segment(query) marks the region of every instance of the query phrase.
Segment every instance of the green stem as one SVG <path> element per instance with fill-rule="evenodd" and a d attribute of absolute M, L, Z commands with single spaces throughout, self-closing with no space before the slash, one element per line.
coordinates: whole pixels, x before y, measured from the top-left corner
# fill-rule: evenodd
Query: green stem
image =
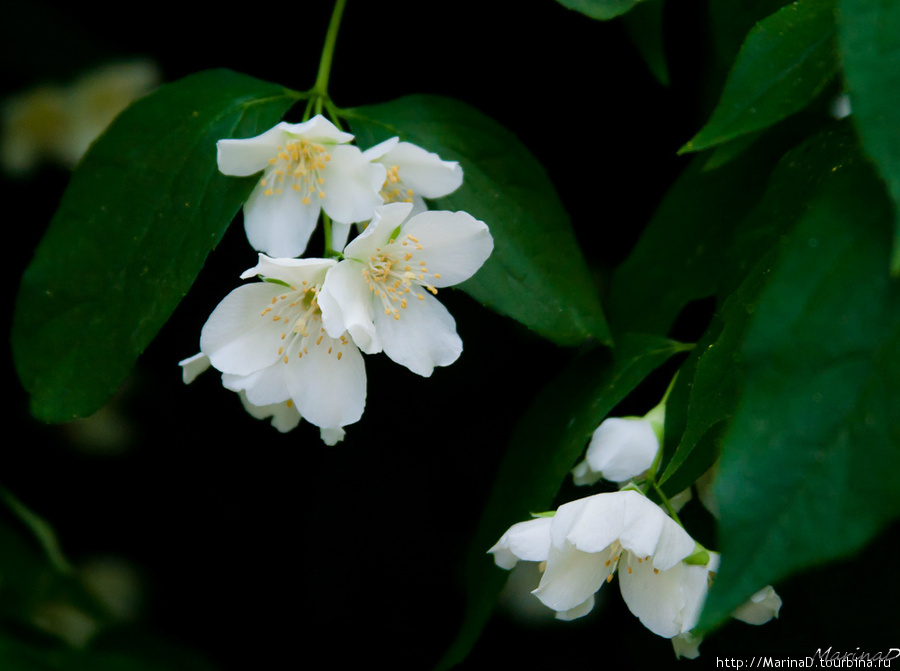
<path fill-rule="evenodd" d="M 46 554 L 51 564 L 61 573 L 67 574 L 72 573 L 72 568 L 61 551 L 56 535 L 50 525 L 38 515 L 32 511 L 5 487 L 0 486 L 0 499 L 27 528 L 32 532 Z"/>
<path fill-rule="evenodd" d="M 321 112 L 322 100 L 328 100 L 328 85 L 337 35 L 344 9 L 346 4 L 346 0 L 336 0 L 326 36 L 316 81 L 312 93 L 320 98 L 316 103 L 317 111 Z"/>

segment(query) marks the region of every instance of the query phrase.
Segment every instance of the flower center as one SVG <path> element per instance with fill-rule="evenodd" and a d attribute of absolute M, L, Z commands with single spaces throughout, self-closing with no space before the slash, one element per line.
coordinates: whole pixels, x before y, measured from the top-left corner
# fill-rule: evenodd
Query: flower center
<path fill-rule="evenodd" d="M 276 157 L 269 159 L 270 166 L 261 180 L 261 185 L 265 187 L 264 195 L 270 196 L 282 193 L 283 189 L 288 188 L 303 194 L 302 200 L 303 204 L 310 204 L 312 195 L 316 193 L 319 199 L 325 199 L 324 185 L 325 181 L 321 174 L 331 157 L 323 145 L 304 139 L 290 142 L 283 147 L 277 147 L 278 153 Z"/>
<path fill-rule="evenodd" d="M 440 273 L 431 273 L 427 267 L 427 263 L 422 257 L 423 247 L 415 237 L 409 235 L 398 243 L 392 238 L 385 249 L 376 248 L 376 253 L 370 256 L 361 273 L 368 287 L 382 303 L 385 315 L 400 319 L 400 310 L 408 307 L 408 295 L 412 294 L 418 301 L 424 301 L 426 296 L 418 289 L 423 288 L 436 295 L 438 290 L 431 283 L 431 279 L 440 279 Z"/>
<path fill-rule="evenodd" d="M 402 202 L 412 203 L 414 193 L 412 189 L 404 188 L 399 176 L 399 166 L 395 165 L 387 168 L 387 173 L 385 181 L 380 192 L 380 194 L 385 203 Z"/>
<path fill-rule="evenodd" d="M 342 359 L 344 346 L 350 344 L 346 333 L 336 340 L 327 335 L 322 325 L 320 308 L 317 301 L 320 285 L 311 285 L 304 281 L 301 287 L 290 286 L 290 291 L 273 297 L 270 302 L 261 312 L 261 316 L 283 324 L 284 329 L 280 335 L 281 344 L 276 352 L 285 364 L 295 359 L 299 360 L 310 353 L 310 348 L 321 346 L 327 348 L 326 355 L 335 354 L 337 360 Z"/>

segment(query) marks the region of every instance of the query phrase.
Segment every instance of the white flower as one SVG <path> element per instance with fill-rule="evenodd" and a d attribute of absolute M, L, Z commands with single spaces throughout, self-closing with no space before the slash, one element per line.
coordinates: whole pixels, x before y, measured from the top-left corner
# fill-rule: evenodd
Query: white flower
<path fill-rule="evenodd" d="M 432 199 L 448 195 L 460 187 L 463 180 L 463 171 L 458 162 L 442 160 L 438 155 L 409 142 L 400 142 L 398 137 L 394 137 L 364 151 L 363 155 L 366 159 L 383 165 L 386 170 L 386 177 L 379 193 L 384 203 L 404 202 L 413 204 L 411 216 L 428 210 L 424 198 Z M 350 225 L 337 224 L 333 226 L 333 248 L 340 251 L 344 248 L 349 233 Z"/>
<path fill-rule="evenodd" d="M 329 271 L 319 299 L 327 332 L 334 335 L 348 331 L 361 350 L 369 354 L 383 351 L 394 361 L 423 376 L 429 376 L 435 367 L 448 365 L 457 359 L 463 349 L 453 318 L 442 304 L 432 296 L 437 290 L 466 280 L 480 268 L 493 249 L 493 241 L 486 225 L 464 212 L 427 211 L 407 219 L 413 205 L 397 203 L 376 207 L 374 217 L 363 233 L 346 246 L 343 261 Z"/>
<path fill-rule="evenodd" d="M 660 448 L 660 442 L 657 427 L 661 428 L 661 423 L 649 414 L 645 417 L 632 417 L 610 418 L 604 420 L 594 432 L 584 458 L 572 471 L 574 484 L 579 485 L 588 485 L 593 484 L 602 478 L 615 482 L 625 482 L 647 471 L 651 466 Z"/>
<path fill-rule="evenodd" d="M 334 221 L 346 224 L 368 220 L 375 206 L 383 202 L 379 193 L 385 179 L 384 166 L 370 162 L 356 146 L 348 145 L 354 136 L 341 131 L 320 114 L 308 121 L 297 124 L 282 122 L 258 136 L 246 139 L 224 139 L 217 142 L 218 169 L 226 175 L 247 176 L 263 171 L 263 175 L 244 206 L 244 223 L 249 242 L 255 249 L 277 257 L 295 257 L 303 253 L 322 210 Z"/>
<path fill-rule="evenodd" d="M 288 416 L 276 416 L 274 404 L 293 405 L 300 416 L 323 430 L 323 440 L 332 444 L 343 436 L 342 427 L 358 420 L 362 416 L 366 393 L 366 378 L 362 355 L 345 333 L 333 338 L 323 328 L 317 298 L 327 270 L 334 267 L 335 261 L 322 259 L 272 259 L 260 253 L 258 265 L 242 274 L 243 279 L 259 274 L 265 281 L 244 285 L 233 291 L 218 305 L 202 329 L 200 341 L 201 351 L 221 373 L 225 388 L 245 394 L 246 402 L 257 407 L 256 416 L 272 416 L 276 428 L 287 426 Z M 186 362 L 198 365 L 194 356 Z"/>

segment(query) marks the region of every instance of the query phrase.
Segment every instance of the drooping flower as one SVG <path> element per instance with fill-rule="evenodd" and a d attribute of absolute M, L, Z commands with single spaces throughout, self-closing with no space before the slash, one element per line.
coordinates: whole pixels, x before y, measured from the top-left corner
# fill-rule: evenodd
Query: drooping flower
<path fill-rule="evenodd" d="M 593 484 L 602 478 L 615 482 L 625 482 L 640 475 L 650 468 L 659 450 L 664 422 L 664 405 L 661 404 L 643 417 L 624 417 L 608 418 L 602 422 L 594 432 L 584 458 L 572 471 L 574 484 L 579 485 L 588 485 Z"/>
<path fill-rule="evenodd" d="M 217 142 L 217 158 L 219 170 L 226 175 L 247 176 L 263 171 L 262 176 L 244 206 L 244 223 L 249 242 L 256 249 L 274 257 L 296 257 L 304 252 L 322 210 L 334 221 L 347 224 L 369 220 L 374 207 L 382 202 L 380 191 L 385 179 L 385 166 L 370 162 L 356 146 L 350 145 L 354 135 L 341 131 L 320 114 L 307 121 L 297 124 L 282 122 L 258 136 L 246 139 L 224 139 Z"/>
<path fill-rule="evenodd" d="M 545 567 L 539 585 L 533 592 L 544 604 L 556 611 L 558 619 L 568 620 L 585 615 L 592 609 L 596 592 L 617 573 L 622 597 L 630 611 L 652 632 L 672 640 L 676 656 L 697 657 L 702 638 L 693 633 L 721 557 L 698 546 L 688 534 L 658 506 L 637 491 L 626 489 L 618 492 L 600 494 L 563 504 L 552 517 L 541 517 L 513 525 L 490 550 L 498 566 L 511 570 L 520 561 L 545 562 Z M 777 614 L 781 601 L 770 587 L 766 587 L 734 613 L 734 617 L 759 625 Z"/>
<path fill-rule="evenodd" d="M 242 274 L 243 279 L 259 275 L 265 280 L 236 288 L 217 306 L 201 331 L 201 352 L 222 375 L 223 386 L 241 393 L 253 415 L 260 417 L 272 416 L 276 428 L 288 427 L 291 421 L 300 421 L 287 410 L 293 407 L 300 417 L 321 428 L 323 440 L 331 445 L 343 436 L 343 427 L 356 421 L 362 416 L 366 393 L 366 376 L 361 353 L 346 333 L 333 338 L 324 331 L 317 299 L 326 273 L 337 262 L 323 259 L 272 259 L 260 253 L 258 265 Z M 185 375 L 193 374 L 202 363 L 202 358 L 192 357 L 185 361 Z"/>
<path fill-rule="evenodd" d="M 458 358 L 463 348 L 453 318 L 434 296 L 438 289 L 456 284 L 473 276 L 493 250 L 493 241 L 486 225 L 465 212 L 427 211 L 409 218 L 412 204 L 396 203 L 376 208 L 374 217 L 363 233 L 354 239 L 344 251 L 344 259 L 329 271 L 319 298 L 326 330 L 333 336 L 348 331 L 359 348 L 369 354 L 384 351 L 392 360 L 423 376 L 430 376 L 435 366 L 447 366 Z"/>

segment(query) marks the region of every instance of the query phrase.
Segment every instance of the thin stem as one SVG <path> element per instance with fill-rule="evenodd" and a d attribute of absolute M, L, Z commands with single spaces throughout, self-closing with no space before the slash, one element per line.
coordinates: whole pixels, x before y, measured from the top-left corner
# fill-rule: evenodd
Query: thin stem
<path fill-rule="evenodd" d="M 66 574 L 72 573 L 72 569 L 62 552 L 55 534 L 49 524 L 26 506 L 5 487 L 0 486 L 0 499 L 33 534 L 43 549 L 54 568 L 60 572 Z"/>
<path fill-rule="evenodd" d="M 331 258 L 334 252 L 333 248 L 332 225 L 330 217 L 323 212 L 322 215 L 324 239 L 324 258 Z"/>
<path fill-rule="evenodd" d="M 317 78 L 314 86 L 312 92 L 317 95 L 322 99 L 327 99 L 328 95 L 327 90 L 334 51 L 339 27 L 344 9 L 346 4 L 346 0 L 336 0 L 326 37 L 320 62 Z"/>

